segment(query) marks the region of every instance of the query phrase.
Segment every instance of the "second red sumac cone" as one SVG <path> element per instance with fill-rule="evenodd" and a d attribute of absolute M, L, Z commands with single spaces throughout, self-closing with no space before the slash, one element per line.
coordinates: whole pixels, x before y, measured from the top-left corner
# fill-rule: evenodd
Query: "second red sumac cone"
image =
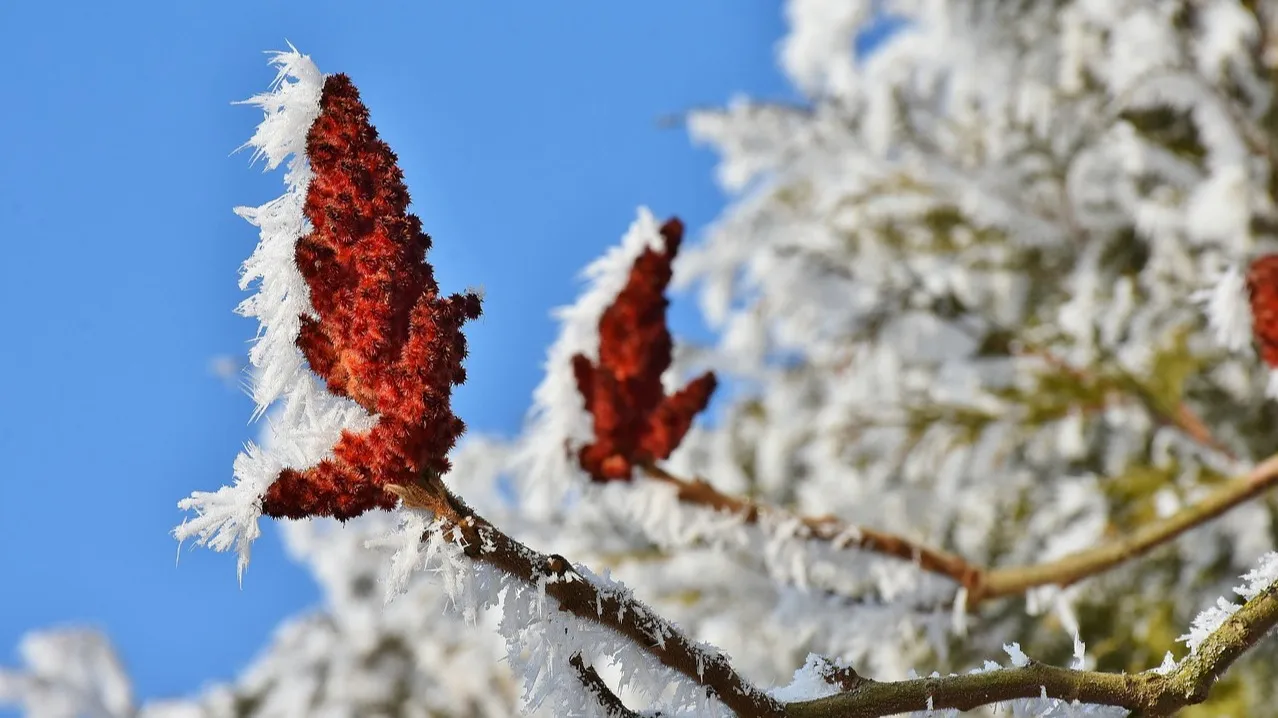
<path fill-rule="evenodd" d="M 662 250 L 647 248 L 635 259 L 624 288 L 603 314 L 599 323 L 599 359 L 597 363 L 580 354 L 573 357 L 573 368 L 578 388 L 593 419 L 595 440 L 578 451 L 580 465 L 595 481 L 628 480 L 635 465 L 667 458 L 683 439 L 695 416 L 705 408 L 717 384 L 714 374 L 708 371 L 671 396 L 666 396 L 660 379 L 672 362 L 672 339 L 665 320 L 669 301 L 664 294 L 672 275 L 672 263 L 682 240 L 684 227 L 681 221 L 674 217 L 661 226 Z"/>

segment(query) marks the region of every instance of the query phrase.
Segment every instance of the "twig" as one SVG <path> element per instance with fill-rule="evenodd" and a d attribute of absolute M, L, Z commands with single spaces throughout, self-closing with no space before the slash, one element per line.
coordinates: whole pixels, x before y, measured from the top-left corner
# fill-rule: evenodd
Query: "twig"
<path fill-rule="evenodd" d="M 1274 455 L 1254 467 L 1251 471 L 1220 486 L 1198 502 L 1168 517 L 1151 522 L 1115 540 L 1046 563 L 999 568 L 990 568 L 971 563 L 957 555 L 888 533 L 847 524 L 834 517 L 799 518 L 809 530 L 808 539 L 828 542 L 838 548 L 851 547 L 913 562 L 923 570 L 951 578 L 967 589 L 967 604 L 969 609 L 986 600 L 1022 594 L 1032 588 L 1049 585 L 1068 586 L 1138 557 L 1196 527 L 1265 492 L 1278 483 L 1278 455 Z M 707 482 L 682 479 L 650 463 L 643 467 L 649 477 L 674 486 L 680 501 L 739 515 L 748 523 L 757 523 L 762 512 L 774 511 L 751 501 L 722 493 Z"/>
<path fill-rule="evenodd" d="M 662 664 L 700 685 L 739 716 L 781 718 L 784 714 L 781 704 L 757 688 L 733 669 L 727 658 L 722 654 L 701 649 L 677 628 L 627 592 L 598 586 L 575 571 L 567 560 L 560 556 L 542 554 L 518 542 L 481 517 L 451 492 L 436 478 L 414 486 L 386 486 L 387 490 L 399 496 L 405 506 L 426 510 L 460 529 L 466 555 L 531 586 L 544 586 L 545 594 L 555 599 L 561 609 L 582 619 L 611 629 L 650 654 Z"/>
<path fill-rule="evenodd" d="M 639 714 L 627 708 L 617 695 L 609 688 L 596 671 L 593 666 L 586 665 L 580 653 L 574 653 L 569 660 L 570 665 L 576 670 L 580 681 L 588 692 L 594 696 L 609 718 L 640 718 Z"/>
<path fill-rule="evenodd" d="M 800 517 L 810 539 L 830 542 L 840 548 L 848 547 L 857 548 L 913 562 L 927 571 L 947 576 L 964 585 L 974 580 L 973 575 L 983 570 L 959 556 L 903 537 L 869 528 L 849 525 L 831 516 L 819 517 Z M 642 468 L 649 477 L 674 486 L 681 501 L 741 516 L 746 523 L 757 523 L 762 513 L 771 510 L 749 500 L 724 494 L 707 482 L 700 480 L 688 481 L 678 477 L 653 464 L 645 464 Z"/>

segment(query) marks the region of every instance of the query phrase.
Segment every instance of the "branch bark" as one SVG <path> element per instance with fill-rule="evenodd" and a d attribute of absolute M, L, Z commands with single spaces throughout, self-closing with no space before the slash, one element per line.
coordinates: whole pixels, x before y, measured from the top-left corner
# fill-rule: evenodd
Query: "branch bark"
<path fill-rule="evenodd" d="M 982 569 L 955 554 L 893 534 L 866 527 L 849 525 L 832 516 L 800 518 L 809 532 L 808 539 L 829 542 L 840 548 L 856 548 L 913 562 L 924 570 L 947 576 L 964 585 L 974 581 Z M 642 468 L 649 477 L 675 487 L 679 499 L 684 502 L 738 515 L 747 523 L 757 523 L 763 513 L 777 510 L 762 506 L 755 502 L 723 493 L 707 482 L 700 480 L 689 481 L 676 476 L 653 464 L 646 464 Z"/>
<path fill-rule="evenodd" d="M 785 705 L 789 718 L 874 718 L 912 711 L 951 709 L 965 710 L 1013 699 L 1042 697 L 1127 708 L 1143 718 L 1163 718 L 1185 707 L 1205 702 L 1216 679 L 1278 623 L 1278 585 L 1273 585 L 1251 600 L 1207 638 L 1194 655 L 1187 658 L 1166 676 L 1151 672 L 1121 674 L 1065 669 L 1032 661 L 1026 666 L 981 673 L 883 683 L 862 678 L 854 689 L 827 698 Z"/>
<path fill-rule="evenodd" d="M 604 708 L 605 715 L 609 718 L 641 718 L 639 714 L 629 709 L 607 685 L 592 666 L 586 664 L 580 653 L 575 653 L 570 657 L 569 662 L 578 675 L 578 679 L 589 693 L 594 696 L 599 705 Z"/>
<path fill-rule="evenodd" d="M 546 595 L 555 599 L 561 609 L 584 620 L 604 626 L 625 637 L 664 665 L 697 683 L 738 715 L 762 718 L 781 718 L 785 715 L 782 705 L 737 673 L 723 653 L 704 651 L 673 625 L 627 592 L 598 586 L 576 572 L 565 557 L 540 553 L 520 543 L 477 514 L 435 478 L 420 485 L 404 486 L 392 485 L 385 488 L 400 497 L 405 506 L 428 511 L 460 529 L 466 555 L 531 586 L 544 585 Z"/>

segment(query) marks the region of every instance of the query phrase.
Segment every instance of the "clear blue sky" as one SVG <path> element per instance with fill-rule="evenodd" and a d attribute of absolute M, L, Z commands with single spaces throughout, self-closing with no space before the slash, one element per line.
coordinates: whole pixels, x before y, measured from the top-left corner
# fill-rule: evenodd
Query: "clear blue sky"
<path fill-rule="evenodd" d="M 19 636 L 30 629 L 70 623 L 96 625 L 112 635 L 145 698 L 191 693 L 206 682 L 232 679 L 264 644 L 279 620 L 317 602 L 317 592 L 306 573 L 284 557 L 272 528 L 258 545 L 241 591 L 230 555 L 178 550 L 167 531 L 182 518 L 174 503 L 193 489 L 212 489 L 227 481 L 239 444 L 253 436 L 250 400 L 208 372 L 212 356 L 243 353 L 255 326 L 230 311 L 244 295 L 236 288 L 237 268 L 256 242 L 255 230 L 230 212 L 234 205 L 259 203 L 280 193 L 280 176 L 249 167 L 247 153 L 229 153 L 248 138 L 261 114 L 229 103 L 264 89 L 273 75 L 262 52 L 290 40 L 328 71 L 352 75 L 380 131 L 399 155 L 420 217 L 436 242 L 431 258 L 446 289 L 481 283 L 488 290 L 484 320 L 470 327 L 469 383 L 457 396 L 458 412 L 477 430 L 511 434 L 519 425 L 554 330 L 546 312 L 574 297 L 576 270 L 621 236 L 639 204 L 683 216 L 697 231 L 717 214 L 723 202 L 712 181 L 713 155 L 691 147 L 683 131 L 658 128 L 659 115 L 724 101 L 737 92 L 776 99 L 787 95 L 773 58 L 783 27 L 778 3 L 713 0 L 615 3 L 439 2 L 28 2 L 0 3 L 0 59 L 9 89 L 0 119 L 0 300 L 4 309 L 0 372 L 6 379 L 0 430 L 0 664 L 12 665 Z"/>

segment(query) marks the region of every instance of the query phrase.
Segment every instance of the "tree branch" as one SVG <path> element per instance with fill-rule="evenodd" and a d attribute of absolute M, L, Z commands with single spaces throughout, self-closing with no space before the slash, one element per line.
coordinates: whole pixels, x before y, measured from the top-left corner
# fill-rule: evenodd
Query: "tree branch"
<path fill-rule="evenodd" d="M 574 653 L 569 660 L 570 665 L 576 670 L 579 679 L 587 691 L 594 696 L 609 718 L 640 718 L 639 714 L 627 708 L 617 695 L 609 688 L 596 671 L 593 666 L 586 665 L 580 653 Z"/>
<path fill-rule="evenodd" d="M 973 575 L 983 570 L 959 556 L 903 537 L 869 528 L 847 524 L 832 516 L 819 517 L 799 517 L 809 532 L 808 538 L 828 542 L 839 548 L 853 547 L 913 562 L 927 571 L 947 576 L 964 585 L 974 580 Z M 709 483 L 701 480 L 689 481 L 678 477 L 653 464 L 645 464 L 642 468 L 649 477 L 675 487 L 679 500 L 719 511 L 724 511 L 741 516 L 746 523 L 757 523 L 764 512 L 775 511 L 748 500 L 722 493 Z"/>
<path fill-rule="evenodd" d="M 560 609 L 581 619 L 604 626 L 623 636 L 664 665 L 700 685 L 739 716 L 763 718 L 780 718 L 785 715 L 781 704 L 754 686 L 732 668 L 725 655 L 701 649 L 673 625 L 626 591 L 596 585 L 575 571 L 565 557 L 542 554 L 518 542 L 477 514 L 436 478 L 421 485 L 404 486 L 390 485 L 385 488 L 400 497 L 405 506 L 428 511 L 460 529 L 466 555 L 531 586 L 544 586 L 545 594 L 558 602 Z"/>
<path fill-rule="evenodd" d="M 847 668 L 840 668 L 833 682 L 844 690 L 827 698 L 782 704 L 755 687 L 733 669 L 723 654 L 705 651 L 628 592 L 598 586 L 575 571 L 564 557 L 536 553 L 479 516 L 435 478 L 420 485 L 386 487 L 401 498 L 404 506 L 429 511 L 460 529 L 465 554 L 528 584 L 544 586 L 562 610 L 617 632 L 670 668 L 697 682 L 742 718 L 874 718 L 905 712 L 944 709 L 966 710 L 1003 701 L 1044 697 L 1126 708 L 1145 718 L 1167 717 L 1181 708 L 1205 701 L 1216 678 L 1278 623 L 1278 584 L 1271 585 L 1245 604 L 1200 644 L 1197 650 L 1166 676 L 1156 673 L 1118 674 L 1053 667 L 1033 661 L 1019 667 L 969 674 L 886 682 L 864 678 Z M 611 715 L 629 718 L 639 715 L 627 708 L 577 653 L 568 660 L 585 686 Z M 1277 472 L 1278 456 L 1257 467 L 1254 476 Z"/>
<path fill-rule="evenodd" d="M 1169 716 L 1182 708 L 1204 702 L 1217 678 L 1278 623 L 1278 585 L 1272 585 L 1251 600 L 1207 638 L 1196 651 L 1167 676 L 1156 673 L 1118 674 L 1053 667 L 1033 661 L 1023 667 L 944 677 L 926 678 L 884 683 L 861 678 L 854 689 L 826 698 L 786 705 L 786 715 L 792 718 L 874 718 L 912 711 L 950 709 L 966 710 L 1011 699 L 1048 697 L 1066 701 L 1124 707 L 1145 718 Z"/>
<path fill-rule="evenodd" d="M 1000 568 L 986 571 L 980 576 L 983 580 L 969 588 L 969 602 L 1018 594 L 1036 586 L 1051 585 L 1067 586 L 1131 560 L 1215 518 L 1272 488 L 1278 481 L 1278 455 L 1274 455 L 1254 467 L 1246 474 L 1235 478 L 1217 488 L 1198 502 L 1168 517 L 1148 523 L 1113 541 L 1050 562 L 1027 566 Z"/>
<path fill-rule="evenodd" d="M 1046 697 L 1085 703 L 1137 708 L 1153 700 L 1163 692 L 1164 677 L 1150 673 L 1127 675 L 1073 670 L 1031 661 L 1028 665 L 979 673 L 923 678 L 894 682 L 880 682 L 864 679 L 856 689 L 825 698 L 786 705 L 790 718 L 874 718 L 915 711 L 954 709 L 963 711 L 1008 700 Z"/>
<path fill-rule="evenodd" d="M 834 517 L 808 517 L 800 519 L 809 531 L 808 539 L 828 542 L 837 548 L 850 547 L 910 561 L 924 570 L 951 578 L 967 589 L 968 608 L 973 608 L 982 601 L 1021 594 L 1032 588 L 1048 585 L 1068 586 L 1136 558 L 1192 529 L 1269 490 L 1278 482 L 1278 455 L 1274 455 L 1254 467 L 1251 471 L 1220 486 L 1198 502 L 1169 517 L 1151 522 L 1117 539 L 1046 563 L 1000 568 L 990 568 L 971 563 L 955 554 L 888 533 L 847 524 Z M 674 486 L 680 501 L 740 515 L 748 523 L 757 523 L 762 513 L 777 510 L 764 507 L 752 501 L 725 494 L 706 482 L 681 479 L 652 464 L 643 467 L 648 477 Z"/>

